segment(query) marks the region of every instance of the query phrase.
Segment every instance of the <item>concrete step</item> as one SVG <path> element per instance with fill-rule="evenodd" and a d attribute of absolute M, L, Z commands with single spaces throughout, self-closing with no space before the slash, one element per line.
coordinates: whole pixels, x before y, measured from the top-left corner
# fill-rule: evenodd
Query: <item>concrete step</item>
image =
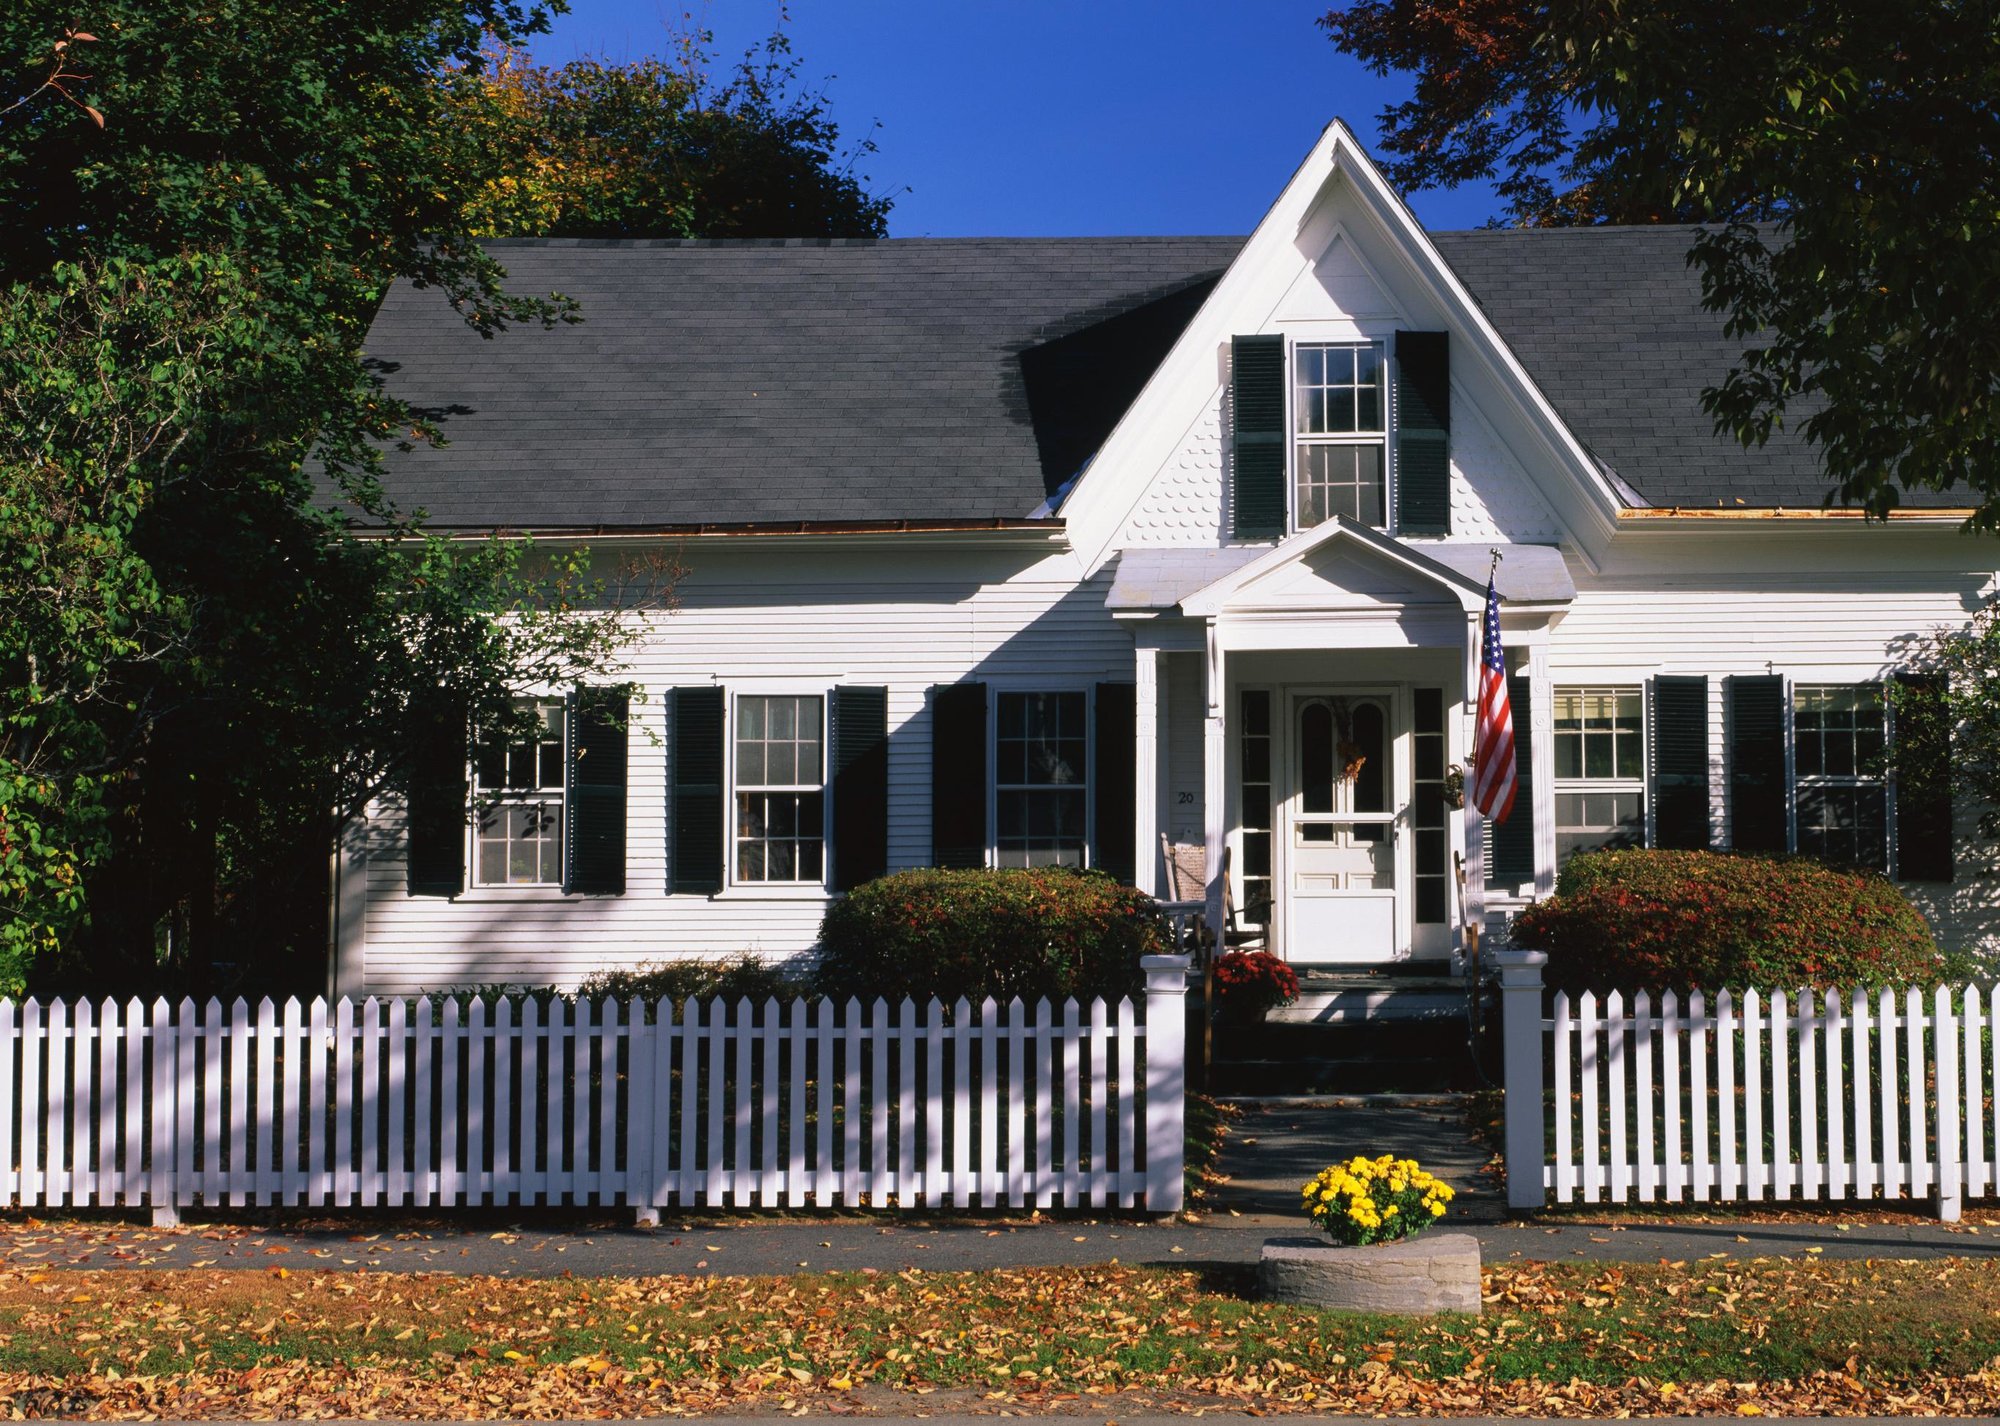
<path fill-rule="evenodd" d="M 1269 1023 L 1334 1025 L 1402 1021 L 1464 1020 L 1468 1012 L 1468 993 L 1461 981 L 1441 985 L 1405 986 L 1382 983 L 1326 987 L 1302 984 L 1298 998 L 1290 1005 L 1275 1008 L 1266 1014 Z"/>

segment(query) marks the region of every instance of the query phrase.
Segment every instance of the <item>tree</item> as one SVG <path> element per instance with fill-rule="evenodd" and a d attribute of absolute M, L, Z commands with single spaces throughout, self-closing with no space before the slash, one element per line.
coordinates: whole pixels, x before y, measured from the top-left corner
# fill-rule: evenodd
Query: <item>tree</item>
<path fill-rule="evenodd" d="M 101 0 L 84 41 L 52 0 L 27 0 L 0 13 L 0 70 L 21 100 L 0 117 L 0 200 L 11 222 L 0 260 L 0 855 L 0 986 L 193 987 L 217 960 L 252 966 L 266 984 L 299 983 L 325 939 L 314 919 L 337 823 L 408 773 L 399 732 L 443 703 L 483 727 L 505 723 L 524 680 L 570 681 L 605 664 L 626 636 L 615 614 L 575 615 L 598 602 L 585 555 L 545 558 L 514 544 L 459 545 L 430 538 L 387 506 L 376 478 L 383 448 L 437 436 L 364 366 L 359 344 L 380 293 L 398 277 L 430 284 L 482 333 L 567 315 L 560 300 L 511 296 L 462 217 L 493 176 L 495 158 L 447 121 L 455 94 L 476 82 L 482 35 L 513 43 L 541 26 L 546 11 L 505 0 L 416 0 L 392 8 L 322 0 L 247 0 L 222 12 L 193 0 Z M 382 537 L 360 539 L 328 509 L 333 491 L 377 517 Z M 91 44 L 88 65 L 63 58 L 62 42 Z"/>
<path fill-rule="evenodd" d="M 1703 394 L 1719 430 L 1754 446 L 1790 420 L 1821 449 L 1832 499 L 1884 515 L 1907 489 L 1964 490 L 1976 529 L 2000 526 L 2000 336 L 1986 315 L 2000 298 L 2000 29 L 1992 9 L 1955 0 L 1845 0 L 1809 7 L 1777 0 L 1662 0 L 1659 4 L 1514 6 L 1495 0 L 1356 0 L 1321 19 L 1336 45 L 1380 71 L 1411 71 L 1416 94 L 1382 115 L 1391 178 L 1410 189 L 1494 179 L 1515 223 L 1698 222 L 1689 260 L 1700 269 L 1706 303 L 1746 345 L 1741 361 Z"/>
<path fill-rule="evenodd" d="M 622 66 L 588 57 L 557 67 L 536 66 L 517 50 L 494 53 L 475 86 L 453 90 L 456 120 L 505 156 L 502 168 L 475 198 L 468 218 L 473 231 L 490 236 L 631 237 L 876 237 L 884 234 L 891 198 L 870 196 L 854 166 L 875 148 L 867 138 L 843 156 L 839 132 L 822 94 L 798 89 L 799 67 L 781 30 L 743 60 L 725 82 L 711 80 L 705 34 L 685 35 L 673 60 L 649 56 Z"/>

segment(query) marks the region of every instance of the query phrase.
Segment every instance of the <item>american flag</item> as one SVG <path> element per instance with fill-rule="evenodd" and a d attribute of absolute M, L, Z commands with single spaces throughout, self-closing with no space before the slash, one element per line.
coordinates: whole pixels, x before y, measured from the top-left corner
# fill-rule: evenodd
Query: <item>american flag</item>
<path fill-rule="evenodd" d="M 1514 731 L 1500 630 L 1499 599 L 1494 583 L 1489 579 L 1483 629 L 1480 684 L 1473 755 L 1474 769 L 1472 795 L 1474 806 L 1495 823 L 1505 822 L 1513 807 L 1517 789 Z"/>

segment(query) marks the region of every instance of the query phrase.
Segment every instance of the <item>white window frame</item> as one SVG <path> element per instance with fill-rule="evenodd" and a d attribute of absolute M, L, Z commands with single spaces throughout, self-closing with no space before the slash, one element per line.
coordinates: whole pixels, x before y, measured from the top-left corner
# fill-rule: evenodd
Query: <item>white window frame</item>
<path fill-rule="evenodd" d="M 1380 447 L 1382 475 L 1382 523 L 1375 528 L 1394 534 L 1396 519 L 1393 424 L 1394 382 L 1392 343 L 1378 336 L 1352 332 L 1344 334 L 1298 335 L 1287 340 L 1285 401 L 1288 529 L 1294 533 L 1310 527 L 1300 525 L 1300 482 L 1304 463 L 1303 452 L 1309 446 Z M 1299 356 L 1305 349 L 1356 349 L 1365 347 L 1376 349 L 1379 358 L 1381 431 L 1375 432 L 1308 434 L 1299 431 Z"/>
<path fill-rule="evenodd" d="M 1573 795 L 1637 793 L 1640 800 L 1639 838 L 1642 845 L 1653 845 L 1653 802 L 1648 773 L 1651 767 L 1650 724 L 1647 683 L 1630 683 L 1611 680 L 1583 680 L 1551 684 L 1550 772 L 1552 792 L 1552 834 L 1559 866 L 1562 859 L 1561 840 L 1566 829 L 1560 814 L 1561 798 L 1566 794 Z M 1555 727 L 1557 704 L 1567 695 L 1587 696 L 1595 694 L 1637 695 L 1640 743 L 1636 773 L 1609 777 L 1562 776 L 1557 761 L 1561 731 Z M 1613 741 L 1615 762 L 1615 731 Z"/>
<path fill-rule="evenodd" d="M 1801 793 L 1811 788 L 1880 788 L 1882 813 L 1881 864 L 1873 869 L 1892 877 L 1896 868 L 1894 778 L 1893 773 L 1895 740 L 1894 703 L 1884 679 L 1787 679 L 1784 699 L 1790 845 L 1796 854 L 1813 855 L 1804 848 L 1800 815 Z M 1798 766 L 1798 717 L 1800 696 L 1817 690 L 1874 688 L 1881 707 L 1883 741 L 1882 770 L 1872 775 L 1803 773 Z"/>
<path fill-rule="evenodd" d="M 1085 759 L 1079 782 L 1074 784 L 1083 794 L 1084 830 L 1081 867 L 1087 869 L 1095 865 L 1094 852 L 1096 837 L 1093 771 L 1098 753 L 1095 743 L 1095 690 L 1092 684 L 1063 683 L 1040 679 L 989 681 L 986 742 L 988 799 L 986 845 L 987 865 L 1000 867 L 999 827 L 999 807 L 1002 791 L 1045 791 L 1059 784 L 1002 784 L 999 779 L 1000 706 L 1002 697 L 1020 695 L 1078 695 L 1083 701 Z"/>
<path fill-rule="evenodd" d="M 524 695 L 516 700 L 518 705 L 530 705 L 553 710 L 556 733 L 558 780 L 553 787 L 538 786 L 524 789 L 484 788 L 478 775 L 482 749 L 476 744 L 471 750 L 467 779 L 473 814 L 469 820 L 466 886 L 473 891 L 510 893 L 559 891 L 564 884 L 567 861 L 567 773 L 572 734 L 567 700 L 549 695 Z M 529 881 L 504 880 L 488 881 L 481 876 L 482 824 L 488 813 L 537 804 L 547 808 L 552 804 L 556 827 L 554 877 Z M 538 737 L 536 759 L 539 774 L 540 748 L 551 740 Z M 516 746 L 519 740 L 510 740 L 508 748 Z M 506 859 L 511 867 L 511 852 Z"/>
<path fill-rule="evenodd" d="M 725 858 L 724 894 L 774 898 L 803 895 L 814 897 L 825 895 L 831 868 L 832 832 L 832 798 L 829 774 L 831 747 L 831 699 L 828 687 L 791 681 L 728 686 L 725 716 L 725 763 L 727 794 L 723 805 Z M 819 877 L 787 880 L 742 878 L 739 874 L 738 797 L 746 792 L 819 793 L 821 797 L 820 841 L 821 864 Z M 744 783 L 739 775 L 738 744 L 742 701 L 753 698 L 816 699 L 820 706 L 820 782 L 816 784 Z"/>

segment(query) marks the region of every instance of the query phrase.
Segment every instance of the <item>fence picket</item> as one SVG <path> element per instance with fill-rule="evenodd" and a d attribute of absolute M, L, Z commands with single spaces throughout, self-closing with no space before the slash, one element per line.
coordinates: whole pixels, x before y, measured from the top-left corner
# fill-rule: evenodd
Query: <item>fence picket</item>
<path fill-rule="evenodd" d="M 1574 1029 L 1569 994 L 1565 991 L 1557 991 L 1553 1005 L 1553 1034 L 1556 1195 L 1558 1203 L 1570 1203 L 1576 1195 L 1576 1167 L 1573 1127 L 1574 1114 L 1571 1075 Z"/>
<path fill-rule="evenodd" d="M 860 1192 L 861 1124 L 861 1058 L 863 1039 L 859 998 L 849 997 L 843 1013 L 842 1058 L 842 1078 L 841 1195 L 844 1206 L 857 1207 Z"/>
<path fill-rule="evenodd" d="M 762 1174 L 758 1202 L 763 1207 L 776 1208 L 782 1201 L 785 1167 L 779 1156 L 780 1094 L 783 1083 L 780 1071 L 782 1038 L 780 1001 L 770 996 L 765 1003 L 760 1037 L 762 1060 L 762 1111 L 761 1134 Z"/>
<path fill-rule="evenodd" d="M 1912 1197 L 1930 1192 L 1932 1179 L 1928 1137 L 1930 1117 L 1925 1099 L 1926 1074 L 1925 1029 L 1926 1022 L 1921 993 L 1916 987 L 1908 987 L 1905 992 L 1903 1014 L 1905 1029 L 1906 1072 L 1904 1081 L 1908 1095 L 1906 1121 L 1908 1150 L 1907 1179 L 1908 1192 Z"/>
<path fill-rule="evenodd" d="M 1906 1181 L 1899 1128 L 1897 1030 L 1901 1022 L 1896 1010 L 1893 992 L 1885 987 L 1879 994 L 1879 1033 L 1878 1076 L 1879 1080 L 1881 1191 L 1884 1198 L 1899 1196 Z"/>
<path fill-rule="evenodd" d="M 1600 1129 L 1599 1114 L 1599 1026 L 1596 997 L 1593 992 L 1585 991 L 1578 1003 L 1579 1069 L 1581 1092 L 1580 1152 L 1583 1178 L 1583 1201 L 1594 1203 L 1600 1201 L 1603 1191 L 1603 1167 L 1599 1152 Z"/>
<path fill-rule="evenodd" d="M 1829 1200 L 1846 1196 L 1852 1180 L 1851 1166 L 1844 1148 L 1845 1103 L 1843 1098 L 1842 1047 L 1846 1031 L 1844 1002 L 1838 990 L 1828 989 L 1822 995 L 1824 1030 L 1822 1037 L 1824 1074 L 1825 1173 L 1824 1178 L 1826 1196 Z"/>
<path fill-rule="evenodd" d="M 1055 1064 L 1053 1010 L 1051 1002 L 1045 998 L 1037 1003 L 1034 1030 L 1035 1079 L 1033 1157 L 1034 1202 L 1037 1207 L 1053 1207 L 1056 1189 L 1053 1163 L 1056 1130 L 1055 1119 L 1057 1101 L 1053 1078 Z"/>
<path fill-rule="evenodd" d="M 1736 1200 L 1742 1190 L 1738 1150 L 1735 1075 L 1737 1020 L 1732 993 L 1726 988 L 1718 993 L 1714 1032 L 1717 1100 L 1717 1134 L 1718 1198 L 1725 1201 Z"/>
<path fill-rule="evenodd" d="M 1984 1195 L 1991 1180 L 1984 1148 L 1982 1038 L 1984 1019 L 1979 996 L 1975 987 L 1967 986 L 1963 991 L 1960 1009 L 1961 1055 L 1964 1196 L 1971 1198 Z"/>
<path fill-rule="evenodd" d="M 479 1204 L 777 1205 L 1138 1206 L 1150 1178 L 1139 1166 L 1179 1160 L 1181 1119 L 1141 1100 L 1144 1013 L 1132 998 L 968 1004 L 806 1001 L 726 1002 L 671 1004 L 509 997 L 334 999 L 137 1003 L 0 1001 L 0 1187 L 25 1207 L 148 1202 L 164 1212 L 189 1204 L 464 1207 Z"/>
<path fill-rule="evenodd" d="M 1849 1079 L 1852 1086 L 1853 1166 L 1853 1193 L 1856 1198 L 1869 1198 L 1880 1179 L 1880 1163 L 1875 1146 L 1874 1119 L 1871 1096 L 1875 1062 L 1873 1051 L 1875 1032 L 1868 1001 L 1863 991 L 1857 988 L 1851 993 Z"/>
<path fill-rule="evenodd" d="M 1654 1106 L 1652 1072 L 1653 1010 L 1649 994 L 1642 989 L 1635 997 L 1633 1015 L 1633 1050 L 1635 1097 L 1633 1136 L 1638 1152 L 1636 1187 L 1640 1201 L 1654 1201 L 1657 1193 L 1656 1165 L 1654 1156 L 1656 1115 Z"/>
<path fill-rule="evenodd" d="M 117 1203 L 124 1187 L 118 1138 L 118 1126 L 120 1051 L 128 1036 L 120 1020 L 117 1002 L 109 996 L 102 1001 L 98 1018 L 98 1051 L 97 1194 L 95 1201 L 100 1207 Z M 233 1104 L 232 1122 L 240 1128 L 244 1121 L 240 1093 Z M 240 1028 L 243 1001 L 236 1000 L 239 1026 L 234 1044 L 239 1055 L 243 1044 Z M 0 1091 L 0 1115 L 7 1113 L 4 1091 Z M 4 1042 L 0 1042 L 0 1055 L 5 1053 Z M 0 1203 L 9 1201 L 2 1193 Z M 240 1150 L 234 1163 L 240 1163 Z"/>
<path fill-rule="evenodd" d="M 1941 985 L 1934 988 L 1931 1020 L 1935 1058 L 1936 1115 L 1932 1179 L 1941 1217 L 1956 1219 L 1965 1179 L 1961 1161 L 1959 1105 L 1959 1037 L 1949 989 Z"/>
<path fill-rule="evenodd" d="M 1799 991 L 1797 1007 L 1798 1141 L 1798 1184 L 1800 1197 L 1809 1201 L 1819 1196 L 1821 1172 L 1818 1154 L 1819 1135 L 1817 1019 L 1814 993 L 1809 988 Z"/>
<path fill-rule="evenodd" d="M 802 997 L 791 1002 L 787 1031 L 789 1050 L 790 1087 L 790 1108 L 787 1167 L 787 1204 L 794 1209 L 805 1204 L 806 1186 L 807 1067 L 809 1056 L 808 1002 Z"/>
<path fill-rule="evenodd" d="M 1662 1191 L 1666 1201 L 1679 1202 L 1684 1197 L 1686 1174 L 1683 1160 L 1681 1079 L 1682 1027 L 1678 994 L 1670 989 L 1663 993 L 1660 1006 L 1661 1028 L 1661 1081 L 1663 1124 L 1663 1164 Z"/>
<path fill-rule="evenodd" d="M 1742 1080 L 1744 1104 L 1742 1170 L 1745 1197 L 1753 1201 L 1765 1198 L 1767 1184 L 1764 1148 L 1763 1040 L 1764 1022 L 1764 1003 L 1758 991 L 1753 988 L 1745 991 L 1742 1002 L 1743 1048 Z"/>
<path fill-rule="evenodd" d="M 1134 1092 L 1136 1012 L 1130 996 L 1120 998 L 1117 1005 L 1116 1058 L 1117 1092 L 1112 1111 L 1118 1134 L 1118 1173 L 1124 1185 L 1115 1200 L 1122 1207 L 1136 1207 L 1140 1181 L 1135 1169 L 1135 1153 L 1137 1097 Z"/>
<path fill-rule="evenodd" d="M 1709 1108 L 1708 1089 L 1710 1060 L 1715 1042 L 1705 994 L 1695 990 L 1689 1001 L 1689 1066 L 1691 1113 L 1690 1133 L 1692 1153 L 1689 1198 L 1697 1202 L 1708 1200 L 1715 1185 L 1715 1165 L 1710 1159 Z"/>
<path fill-rule="evenodd" d="M 981 1071 L 979 1110 L 979 1150 L 976 1169 L 980 1188 L 980 1203 L 986 1207 L 996 1206 L 1000 1201 L 1001 1178 L 997 1171 L 999 1150 L 998 1137 L 999 1125 L 997 1004 L 990 996 L 982 1001 L 979 1012 L 980 1063 Z"/>
<path fill-rule="evenodd" d="M 1782 1201 L 1791 1197 L 1793 1177 L 1791 1165 L 1790 1140 L 1789 1000 L 1782 988 L 1773 991 L 1769 1004 L 1770 1077 L 1772 1142 L 1770 1174 L 1771 1197 Z"/>
<path fill-rule="evenodd" d="M 894 1123 L 893 1116 L 894 1100 L 889 1058 L 892 1029 L 887 1001 L 879 995 L 872 1003 L 869 1014 L 870 1042 L 868 1073 L 864 1082 L 868 1091 L 867 1117 L 869 1136 L 869 1168 L 866 1189 L 868 1206 L 879 1209 L 885 1205 L 890 1188 L 890 1160 Z"/>
<path fill-rule="evenodd" d="M 1605 1002 L 1603 1023 L 1606 1037 L 1607 1081 L 1606 1095 L 1609 1116 L 1610 1200 L 1623 1203 L 1629 1196 L 1631 1183 L 1631 1160 L 1628 1142 L 1626 1058 L 1630 1021 L 1621 993 L 1612 991 Z"/>

